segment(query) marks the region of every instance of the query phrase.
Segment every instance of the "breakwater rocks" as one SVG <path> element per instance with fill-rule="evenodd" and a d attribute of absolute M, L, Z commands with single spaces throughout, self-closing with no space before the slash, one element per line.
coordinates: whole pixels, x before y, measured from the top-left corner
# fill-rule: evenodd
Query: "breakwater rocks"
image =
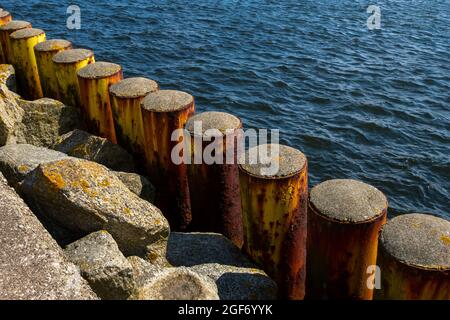
<path fill-rule="evenodd" d="M 0 210 L 2 217 L 0 224 L 1 267 L 0 284 L 0 299 L 275 299 L 277 294 L 276 284 L 223 235 L 211 233 L 170 233 L 167 221 L 158 208 L 154 206 L 155 188 L 148 179 L 137 173 L 133 157 L 119 146 L 85 131 L 79 113 L 55 100 L 45 98 L 28 102 L 9 90 L 4 79 L 10 79 L 14 68 L 2 66 L 0 112 L 1 129 L 0 166 Z"/>

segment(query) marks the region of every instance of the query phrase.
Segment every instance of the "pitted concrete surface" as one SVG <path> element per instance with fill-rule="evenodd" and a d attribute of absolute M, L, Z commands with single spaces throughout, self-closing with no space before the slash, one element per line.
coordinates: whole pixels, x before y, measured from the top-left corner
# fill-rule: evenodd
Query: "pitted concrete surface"
<path fill-rule="evenodd" d="M 121 98 L 135 98 L 144 97 L 149 93 L 157 91 L 159 88 L 158 84 L 153 80 L 141 77 L 134 77 L 132 78 L 128 78 L 120 81 L 110 86 L 110 93 L 115 96 Z"/>
<path fill-rule="evenodd" d="M 307 162 L 306 156 L 298 150 L 284 145 L 268 144 L 264 144 L 251 148 L 242 155 L 239 161 L 241 170 L 253 176 L 264 178 L 282 178 L 291 176 L 298 173 L 303 169 Z M 274 171 L 277 166 L 278 170 Z"/>
<path fill-rule="evenodd" d="M 219 130 L 223 134 L 227 133 L 227 130 L 235 130 L 241 128 L 242 124 L 239 118 L 233 115 L 227 113 L 221 112 L 205 112 L 195 115 L 188 120 L 185 127 L 190 133 L 194 134 L 194 124 L 197 122 L 201 122 L 202 126 L 202 130 L 201 134 L 203 135 L 206 130 L 215 129 Z"/>
<path fill-rule="evenodd" d="M 35 299 L 39 300 L 44 299 L 54 300 L 59 299 L 97 299 L 97 297 L 80 274 L 77 268 L 65 258 L 62 250 L 14 190 L 8 186 L 2 174 L 0 172 L 0 211 L 1 215 L 0 224 L 0 300 L 7 299 Z"/>
<path fill-rule="evenodd" d="M 8 23 L 0 27 L 0 30 L 4 30 L 11 31 L 17 30 L 25 28 L 31 28 L 31 23 L 27 22 L 28 21 L 17 20 L 13 20 Z"/>
<path fill-rule="evenodd" d="M 122 69 L 120 65 L 114 63 L 104 62 L 96 62 L 86 66 L 79 70 L 78 69 L 77 76 L 88 79 L 96 79 L 109 77 L 119 73 Z"/>
<path fill-rule="evenodd" d="M 11 14 L 9 12 L 2 9 L 1 11 L 0 9 L 0 18 L 3 18 L 8 16 L 9 15 Z"/>
<path fill-rule="evenodd" d="M 17 187 L 20 182 L 32 171 L 37 168 L 40 164 L 66 158 L 66 154 L 52 150 L 27 144 L 8 144 L 0 148 L 0 170 L 8 181 L 11 186 Z"/>
<path fill-rule="evenodd" d="M 405 214 L 392 219 L 384 226 L 380 236 L 380 247 L 396 259 L 408 265 L 430 269 L 450 270 L 450 222 L 434 216 L 422 214 Z"/>
<path fill-rule="evenodd" d="M 92 56 L 94 55 L 93 51 L 86 49 L 70 49 L 68 50 L 62 51 L 56 54 L 55 55 L 52 60 L 56 63 L 73 63 L 81 61 L 87 59 Z"/>
<path fill-rule="evenodd" d="M 43 34 L 45 33 L 42 29 L 32 28 L 27 28 L 19 30 L 18 30 L 10 34 L 10 37 L 13 39 L 17 40 L 21 39 L 25 39 Z"/>
<path fill-rule="evenodd" d="M 181 91 L 171 90 L 161 90 L 148 94 L 143 100 L 141 104 L 142 108 L 149 111 L 160 112 L 169 112 L 182 110 L 186 108 L 190 105 L 194 103 L 194 99 L 192 95 Z"/>
<path fill-rule="evenodd" d="M 337 221 L 358 223 L 370 220 L 382 214 L 383 210 L 387 208 L 387 200 L 383 193 L 376 188 L 360 181 L 348 179 L 335 179 L 323 182 L 311 189 L 310 196 L 310 202 L 318 211 L 322 215 Z"/>
<path fill-rule="evenodd" d="M 52 39 L 37 44 L 34 48 L 35 51 L 45 52 L 52 51 L 69 48 L 71 47 L 72 43 L 69 41 L 61 39 Z"/>

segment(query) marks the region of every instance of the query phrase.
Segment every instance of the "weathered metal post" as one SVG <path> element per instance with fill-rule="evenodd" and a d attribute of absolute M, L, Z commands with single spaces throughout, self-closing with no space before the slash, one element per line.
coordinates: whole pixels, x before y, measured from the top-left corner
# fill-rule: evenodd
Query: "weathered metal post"
<path fill-rule="evenodd" d="M 145 143 L 141 109 L 140 105 L 142 100 L 146 95 L 159 89 L 158 84 L 152 80 L 140 77 L 128 78 L 110 86 L 109 91 L 116 135 L 118 144 L 125 148 L 134 155 L 138 159 L 140 163 L 145 164 Z"/>
<path fill-rule="evenodd" d="M 380 242 L 378 254 L 378 263 L 381 273 L 381 288 L 374 297 L 382 299 L 409 300 L 450 300 L 450 222 L 434 216 L 422 214 L 405 214 L 392 219 L 384 226 L 380 236 Z"/>
<path fill-rule="evenodd" d="M 186 230 L 191 220 L 191 211 L 187 172 L 187 166 L 186 162 L 175 163 L 171 157 L 173 148 L 184 141 L 184 135 L 179 135 L 172 139 L 173 133 L 182 131 L 189 116 L 194 113 L 195 107 L 193 96 L 184 92 L 171 90 L 161 90 L 148 94 L 142 101 L 141 106 L 146 146 L 145 153 L 149 175 L 157 190 L 156 203 L 168 220 L 173 231 Z M 190 151 L 180 151 L 181 157 L 185 156 L 184 152 Z"/>
<path fill-rule="evenodd" d="M 5 24 L 11 21 L 12 19 L 12 15 L 8 11 L 1 9 L 0 10 L 0 26 Z"/>
<path fill-rule="evenodd" d="M 43 97 L 42 87 L 41 86 L 38 69 L 34 52 L 34 46 L 39 43 L 45 41 L 46 37 L 45 33 L 42 29 L 26 28 L 11 33 L 10 38 L 13 60 L 13 64 L 16 71 L 17 92 L 24 98 L 30 100 L 38 99 Z"/>
<path fill-rule="evenodd" d="M 192 214 L 192 219 L 189 230 L 193 231 L 221 233 L 233 241 L 238 247 L 242 247 L 243 237 L 241 202 L 239 186 L 239 171 L 237 161 L 237 149 L 242 137 L 242 124 L 239 118 L 223 112 L 204 112 L 190 118 L 187 122 L 185 127 L 191 138 L 191 162 L 188 167 L 189 177 L 189 185 Z M 200 130 L 196 133 L 198 125 Z"/>
<path fill-rule="evenodd" d="M 307 217 L 308 187 L 307 160 L 303 153 L 291 147 L 275 144 L 264 144 L 249 149 L 245 154 L 245 161 L 242 157 L 239 161 L 240 183 L 244 231 L 244 242 L 243 249 L 252 257 L 254 261 L 261 265 L 267 273 L 275 279 L 278 284 L 280 297 L 291 299 L 303 299 L 305 294 Z"/>
<path fill-rule="evenodd" d="M 8 23 L 12 20 L 12 15 L 7 11 L 2 10 L 4 9 L 0 9 L 0 26 L 2 26 Z M 0 44 L 0 63 L 6 63 L 3 53 L 2 47 Z"/>
<path fill-rule="evenodd" d="M 95 62 L 94 54 L 91 50 L 83 49 L 69 49 L 57 53 L 53 56 L 52 60 L 58 87 L 58 92 L 60 100 L 67 105 L 81 108 L 80 91 L 78 82 L 77 71 L 87 65 Z"/>
<path fill-rule="evenodd" d="M 0 43 L 2 50 L 2 61 L 7 64 L 12 64 L 13 62 L 11 48 L 10 38 L 10 34 L 18 30 L 26 28 L 30 28 L 32 27 L 31 23 L 25 21 L 17 20 L 13 20 L 1 26 L 0 27 Z"/>
<path fill-rule="evenodd" d="M 386 220 L 387 206 L 387 200 L 383 193 L 374 187 L 359 181 L 348 179 L 336 179 L 323 182 L 311 189 L 308 216 L 307 299 L 359 299 L 370 300 L 373 296 L 373 288 L 368 285 L 370 267 L 376 265 L 378 234 Z"/>
<path fill-rule="evenodd" d="M 58 86 L 52 59 L 55 54 L 61 51 L 73 48 L 71 42 L 64 40 L 57 39 L 53 39 L 42 42 L 38 44 L 34 47 L 34 51 L 38 68 L 41 85 L 44 97 L 60 100 L 58 90 Z"/>
<path fill-rule="evenodd" d="M 123 79 L 122 67 L 117 64 L 106 62 L 96 62 L 86 66 L 77 72 L 82 106 L 88 128 L 92 133 L 108 139 L 113 143 L 117 143 L 109 95 L 109 87 L 113 84 L 118 82 Z"/>

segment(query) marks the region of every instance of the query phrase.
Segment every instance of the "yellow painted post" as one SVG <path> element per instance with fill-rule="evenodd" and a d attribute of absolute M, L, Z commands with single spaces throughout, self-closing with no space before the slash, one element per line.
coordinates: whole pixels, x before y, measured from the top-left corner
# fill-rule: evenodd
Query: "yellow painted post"
<path fill-rule="evenodd" d="M 149 94 L 144 98 L 141 104 L 141 108 L 143 120 L 145 140 L 145 153 L 148 171 L 150 177 L 153 184 L 155 184 L 157 192 L 156 197 L 156 204 L 162 211 L 170 223 L 171 229 L 177 231 L 182 230 L 186 230 L 191 220 L 191 212 L 187 172 L 187 164 L 183 162 L 179 164 L 174 163 L 171 156 L 172 151 L 179 143 L 183 141 L 183 134 L 172 142 L 172 135 L 174 131 L 178 129 L 183 130 L 188 117 L 194 113 L 195 107 L 193 96 L 184 92 L 172 90 L 161 90 Z"/>
<path fill-rule="evenodd" d="M 308 216 L 307 297 L 309 299 L 342 299 L 371 300 L 373 296 L 373 287 L 368 284 L 374 267 L 376 264 L 378 237 L 382 226 L 386 220 L 388 202 L 384 194 L 374 187 L 359 181 L 348 179 L 336 179 L 323 182 L 311 189 Z"/>
<path fill-rule="evenodd" d="M 77 107 L 81 109 L 80 91 L 78 82 L 77 71 L 87 65 L 95 62 L 94 54 L 91 50 L 83 49 L 69 49 L 59 52 L 54 55 L 52 60 L 58 87 L 58 93 L 61 101 L 67 105 Z"/>
<path fill-rule="evenodd" d="M 12 16 L 9 12 L 2 9 L 0 11 L 0 26 L 1 26 L 11 21 L 12 20 Z"/>
<path fill-rule="evenodd" d="M 80 91 L 82 110 L 85 116 L 88 128 L 92 133 L 108 139 L 113 143 L 117 143 L 109 95 L 109 87 L 113 84 L 119 82 L 123 78 L 121 66 L 113 63 L 105 62 L 95 62 L 80 69 L 77 73 Z"/>
<path fill-rule="evenodd" d="M 4 11 L 2 8 L 0 11 L 0 26 L 2 26 L 8 23 L 12 20 L 12 16 L 8 11 Z M 2 47 L 0 44 L 0 63 L 6 63 L 4 59 Z"/>
<path fill-rule="evenodd" d="M 389 220 L 383 228 L 380 237 L 380 244 L 378 250 L 378 264 L 381 275 L 381 289 L 376 291 L 375 299 L 404 300 L 450 300 L 450 221 L 434 216 L 422 214 L 405 214 Z"/>
<path fill-rule="evenodd" d="M 239 171 L 236 157 L 238 148 L 242 141 L 242 123 L 238 117 L 224 112 L 204 112 L 190 117 L 186 124 L 186 129 L 189 133 L 191 138 L 191 162 L 188 167 L 190 196 L 192 213 L 192 220 L 188 231 L 221 233 L 230 239 L 238 248 L 242 247 L 243 241 L 243 235 L 241 202 L 239 186 Z M 205 159 L 204 154 L 212 159 Z"/>
<path fill-rule="evenodd" d="M 110 86 L 110 98 L 116 136 L 119 145 L 131 152 L 142 164 L 145 164 L 145 158 L 144 154 L 145 146 L 144 131 L 143 127 L 141 109 L 140 105 L 142 100 L 146 95 L 159 89 L 158 84 L 152 80 L 140 77 L 128 78 Z"/>
<path fill-rule="evenodd" d="M 30 28 L 32 27 L 31 23 L 25 21 L 17 20 L 12 20 L 4 25 L 0 26 L 0 44 L 2 49 L 3 59 L 4 63 L 8 64 L 12 64 L 13 60 L 12 61 L 12 56 L 10 40 L 10 34 L 18 30 L 26 28 Z"/>
<path fill-rule="evenodd" d="M 71 42 L 64 40 L 56 39 L 52 39 L 40 43 L 35 46 L 34 49 L 37 64 L 43 93 L 44 97 L 60 100 L 58 90 L 58 86 L 52 59 L 55 54 L 62 51 L 67 50 L 72 48 Z"/>
<path fill-rule="evenodd" d="M 38 99 L 43 97 L 42 89 L 34 51 L 34 46 L 39 43 L 45 41 L 46 37 L 45 33 L 42 29 L 26 28 L 14 32 L 10 34 L 10 40 L 13 58 L 13 63 L 15 70 L 18 93 L 24 98 L 30 100 Z"/>
<path fill-rule="evenodd" d="M 303 153 L 296 149 L 287 146 L 275 144 L 264 144 L 250 148 L 239 160 L 240 190 L 241 194 L 244 234 L 244 241 L 243 250 L 271 276 L 278 284 L 280 298 L 289 299 L 303 299 L 305 294 L 307 221 L 308 184 L 307 159 Z"/>

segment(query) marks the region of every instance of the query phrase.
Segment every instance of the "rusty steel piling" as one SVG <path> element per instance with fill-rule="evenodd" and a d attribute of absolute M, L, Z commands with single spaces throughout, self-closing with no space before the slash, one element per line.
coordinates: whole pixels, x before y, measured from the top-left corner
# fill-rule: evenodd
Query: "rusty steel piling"
<path fill-rule="evenodd" d="M 122 80 L 112 85 L 109 90 L 112 111 L 116 136 L 118 144 L 125 148 L 134 155 L 140 164 L 145 164 L 145 143 L 141 109 L 140 105 L 142 100 L 146 95 L 159 89 L 158 84 L 152 80 L 140 77 L 135 77 Z"/>
<path fill-rule="evenodd" d="M 54 55 L 62 51 L 67 50 L 72 48 L 71 42 L 65 40 L 57 39 L 53 39 L 42 42 L 38 44 L 34 47 L 34 51 L 38 68 L 39 74 L 43 95 L 46 97 L 55 99 L 60 100 L 58 89 L 58 85 L 52 60 Z"/>
<path fill-rule="evenodd" d="M 2 9 L 0 9 L 0 27 L 8 23 L 12 20 L 12 16 L 9 12 Z M 2 47 L 0 43 L 0 63 L 6 63 L 3 53 Z"/>
<path fill-rule="evenodd" d="M 381 272 L 381 287 L 375 295 L 376 299 L 415 300 L 450 300 L 450 222 L 434 216 L 422 214 L 405 214 L 392 219 L 384 226 L 380 236 L 380 242 L 378 254 L 378 262 Z"/>
<path fill-rule="evenodd" d="M 240 188 L 242 201 L 242 208 L 244 232 L 244 241 L 243 250 L 271 276 L 277 282 L 280 298 L 295 299 L 303 299 L 305 294 L 307 213 L 308 187 L 307 158 L 303 153 L 293 148 L 287 146 L 274 144 L 264 144 L 250 148 L 239 161 Z M 254 155 L 258 155 L 257 160 Z"/>
<path fill-rule="evenodd" d="M 0 10 L 0 26 L 1 26 L 11 21 L 12 19 L 12 15 L 8 11 L 1 9 Z"/>
<path fill-rule="evenodd" d="M 119 82 L 123 78 L 122 67 L 117 64 L 106 62 L 96 62 L 86 66 L 77 72 L 80 91 L 82 109 L 85 116 L 87 126 L 90 132 L 96 135 L 106 138 L 112 142 L 117 143 L 112 113 L 110 101 L 109 88 L 112 84 Z"/>
<path fill-rule="evenodd" d="M 371 300 L 373 296 L 373 288 L 367 284 L 370 267 L 376 265 L 377 247 L 379 231 L 386 220 L 387 200 L 383 193 L 374 187 L 359 181 L 348 179 L 336 179 L 323 182 L 311 189 L 308 216 L 307 299 L 342 299 Z"/>
<path fill-rule="evenodd" d="M 38 68 L 34 51 L 34 46 L 46 40 L 45 32 L 41 29 L 29 28 L 24 28 L 10 34 L 10 41 L 13 60 L 13 64 L 15 68 L 18 93 L 26 99 L 31 100 L 42 98 L 43 94 L 39 76 Z"/>
<path fill-rule="evenodd" d="M 239 186 L 239 174 L 237 162 L 237 148 L 242 137 L 242 124 L 239 118 L 223 112 L 205 112 L 193 116 L 187 122 L 185 127 L 191 138 L 191 161 L 188 167 L 190 196 L 192 213 L 192 219 L 189 230 L 193 231 L 221 233 L 230 239 L 237 247 L 242 247 L 243 237 L 241 202 Z M 208 157 L 215 158 L 209 161 L 202 156 L 209 149 Z M 196 125 L 201 125 L 201 131 L 196 132 Z M 201 157 L 202 161 L 196 161 L 197 154 Z M 198 142 L 199 146 L 195 147 Z"/>
<path fill-rule="evenodd" d="M 59 97 L 62 102 L 67 105 L 76 107 L 81 109 L 81 104 L 80 91 L 78 82 L 77 71 L 87 65 L 95 62 L 94 54 L 91 50 L 83 49 L 69 49 L 56 53 L 52 58 L 55 75 L 57 83 Z"/>
<path fill-rule="evenodd" d="M 19 20 L 13 20 L 1 26 L 0 27 L 0 43 L 2 50 L 2 61 L 7 64 L 13 64 L 13 59 L 11 46 L 10 39 L 10 34 L 16 31 L 27 28 L 31 28 L 32 26 L 30 22 Z"/>
<path fill-rule="evenodd" d="M 184 143 L 185 135 L 181 134 L 172 139 L 173 134 L 175 130 L 182 131 L 188 118 L 194 113 L 195 107 L 193 96 L 184 92 L 172 90 L 161 90 L 149 94 L 142 100 L 141 107 L 145 139 L 145 156 L 149 175 L 157 190 L 156 203 L 165 215 L 174 231 L 186 230 L 191 220 L 191 211 L 187 172 L 187 164 L 182 161 L 175 163 L 172 154 L 173 147 Z M 184 152 L 190 152 L 183 150 L 181 157 L 185 156 Z"/>

